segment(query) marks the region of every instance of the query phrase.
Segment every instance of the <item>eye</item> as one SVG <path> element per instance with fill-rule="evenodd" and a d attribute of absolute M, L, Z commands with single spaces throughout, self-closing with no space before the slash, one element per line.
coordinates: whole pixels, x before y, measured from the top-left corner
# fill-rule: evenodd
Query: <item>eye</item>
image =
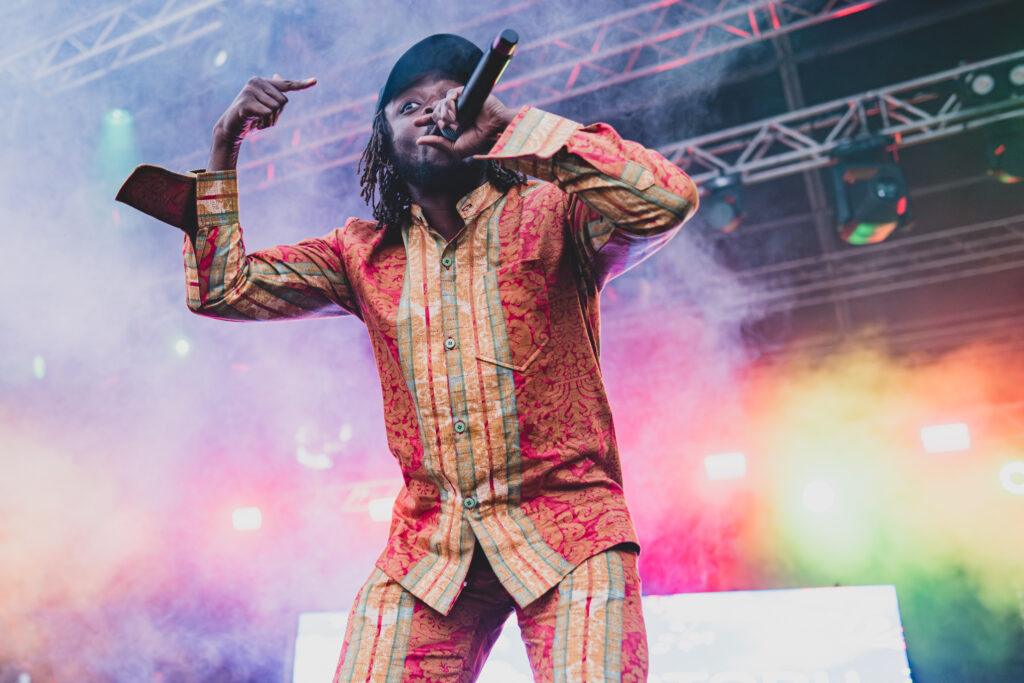
<path fill-rule="evenodd" d="M 410 112 L 416 105 L 416 103 L 412 101 L 403 104 L 400 109 L 400 112 L 404 114 Z"/>

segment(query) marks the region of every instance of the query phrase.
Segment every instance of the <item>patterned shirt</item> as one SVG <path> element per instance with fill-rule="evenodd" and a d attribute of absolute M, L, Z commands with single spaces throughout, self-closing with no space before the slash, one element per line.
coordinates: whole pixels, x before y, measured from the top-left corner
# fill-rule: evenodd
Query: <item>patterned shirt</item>
<path fill-rule="evenodd" d="M 538 178 L 503 193 L 487 182 L 456 202 L 465 225 L 450 242 L 431 229 L 419 207 L 412 206 L 412 220 L 390 237 L 372 221 L 353 219 L 323 237 L 245 254 L 239 222 L 235 172 L 199 173 L 197 188 L 198 232 L 184 248 L 190 309 L 200 314 L 232 321 L 355 315 L 367 326 L 380 376 L 388 444 L 401 467 L 404 483 L 394 506 L 389 541 L 376 566 L 437 611 L 447 614 L 458 596 L 478 541 L 502 584 L 521 607 L 540 597 L 585 559 L 617 544 L 638 543 L 624 498 L 613 423 L 599 365 L 598 293 L 608 280 L 634 266 L 665 244 L 697 207 L 697 190 L 690 178 L 657 153 L 622 138 L 607 124 L 582 125 L 535 108 L 524 107 L 485 157 Z"/>

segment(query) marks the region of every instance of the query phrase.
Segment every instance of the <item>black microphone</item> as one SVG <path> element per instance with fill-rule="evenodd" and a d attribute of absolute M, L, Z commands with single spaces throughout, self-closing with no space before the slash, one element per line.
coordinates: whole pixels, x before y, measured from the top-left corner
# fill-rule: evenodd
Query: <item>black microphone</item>
<path fill-rule="evenodd" d="M 440 134 L 453 143 L 458 137 L 460 131 L 473 123 L 479 114 L 486 99 L 509 63 L 519 39 L 517 32 L 511 29 L 505 29 L 493 40 L 491 45 L 481 58 L 457 100 L 456 107 L 456 119 L 459 125 L 459 131 L 449 129 L 441 129 Z M 436 124 L 428 133 L 434 135 L 439 134 Z"/>

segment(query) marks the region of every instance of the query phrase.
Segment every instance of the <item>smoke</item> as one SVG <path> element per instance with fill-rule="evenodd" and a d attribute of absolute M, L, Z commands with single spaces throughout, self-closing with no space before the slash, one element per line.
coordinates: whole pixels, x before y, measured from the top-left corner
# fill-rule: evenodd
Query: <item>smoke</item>
<path fill-rule="evenodd" d="M 0 451 L 0 675 L 28 670 L 37 680 L 280 680 L 299 610 L 347 609 L 385 540 L 386 524 L 372 522 L 346 485 L 399 476 L 386 447 L 376 374 L 365 332 L 354 318 L 242 326 L 193 316 L 185 308 L 180 233 L 111 201 L 118 184 L 138 162 L 188 169 L 204 164 L 212 125 L 250 75 L 319 76 L 317 87 L 293 95 L 279 127 L 264 134 L 291 140 L 290 119 L 376 92 L 399 51 L 430 32 L 455 31 L 483 44 L 505 25 L 519 29 L 523 43 L 622 10 L 622 2 L 323 3 L 224 1 L 223 27 L 201 40 L 132 64 L 71 90 L 56 91 L 56 81 L 14 82 L 3 135 L 5 163 L 0 168 L 1 273 Z M 1021 387 L 1020 364 L 968 352 L 912 365 L 873 349 L 847 350 L 824 360 L 765 361 L 747 331 L 766 313 L 750 305 L 751 293 L 717 257 L 696 220 L 656 257 L 614 283 L 604 296 L 603 363 L 615 414 L 629 500 L 644 549 L 641 566 L 647 592 L 895 581 L 922 652 L 937 641 L 936 594 L 970 609 L 961 633 L 1011 609 L 1012 579 L 1021 580 L 1021 501 L 998 488 L 997 469 L 1022 451 L 1018 425 L 983 407 L 1003 405 Z M 249 250 L 327 233 L 351 216 L 367 216 L 348 166 L 257 191 L 265 170 L 241 170 L 242 218 Z M 706 124 L 706 102 L 730 63 L 722 59 L 700 70 L 705 95 L 689 97 L 681 73 L 667 73 L 632 101 L 607 105 L 622 133 L 651 145 L 680 139 Z M 12 50 L 113 6 L 113 2 L 53 2 L 11 10 Z M 922 455 L 916 430 L 928 422 L 969 421 L 973 441 L 969 453 Z M 816 520 L 798 506 L 807 477 L 836 482 L 836 516 Z M 708 482 L 702 464 L 707 453 L 745 452 L 749 476 L 739 482 Z M 260 506 L 264 528 L 245 534 L 230 526 L 233 509 Z M 584 121 L 595 120 L 584 99 L 557 103 L 548 108 Z M 332 459 L 334 468 L 315 472 L 296 463 L 297 448 Z M 992 635 L 990 657 L 1003 656 L 1009 641 Z M 644 106 L 662 98 L 680 107 Z M 254 157 L 249 140 L 241 164 Z M 220 68 L 209 60 L 224 50 Z"/>

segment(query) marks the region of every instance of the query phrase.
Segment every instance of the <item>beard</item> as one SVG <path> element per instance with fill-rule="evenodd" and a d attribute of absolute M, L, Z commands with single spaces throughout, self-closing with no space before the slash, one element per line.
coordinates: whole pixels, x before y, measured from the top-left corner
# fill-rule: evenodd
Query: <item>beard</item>
<path fill-rule="evenodd" d="M 395 149 L 389 140 L 389 152 L 401 179 L 409 186 L 413 186 L 422 192 L 429 194 L 455 194 L 461 196 L 477 186 L 484 180 L 487 164 L 486 160 L 459 159 L 435 148 L 413 144 L 412 149 Z"/>

